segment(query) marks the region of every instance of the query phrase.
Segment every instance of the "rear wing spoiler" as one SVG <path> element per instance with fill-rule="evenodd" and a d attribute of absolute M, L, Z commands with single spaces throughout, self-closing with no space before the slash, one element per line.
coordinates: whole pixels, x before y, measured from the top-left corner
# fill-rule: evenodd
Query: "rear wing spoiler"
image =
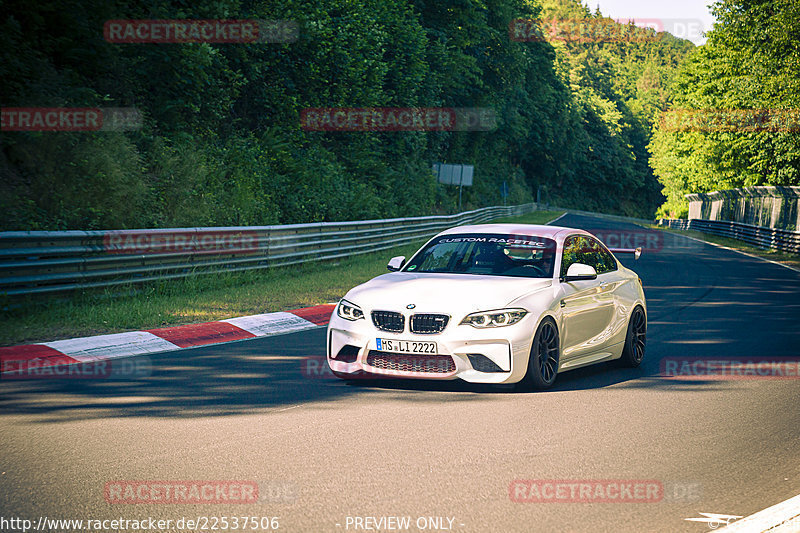
<path fill-rule="evenodd" d="M 642 247 L 638 247 L 634 249 L 630 248 L 609 248 L 609 252 L 610 251 L 615 254 L 624 253 L 630 253 L 634 254 L 634 259 L 637 260 L 639 259 L 642 253 Z"/>

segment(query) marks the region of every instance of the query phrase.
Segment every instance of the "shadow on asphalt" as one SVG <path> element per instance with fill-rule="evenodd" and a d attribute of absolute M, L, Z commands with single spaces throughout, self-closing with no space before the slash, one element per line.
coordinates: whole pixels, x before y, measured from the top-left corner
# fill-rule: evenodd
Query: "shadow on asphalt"
<path fill-rule="evenodd" d="M 39 415 L 38 422 L 66 422 L 72 420 L 135 417 L 182 418 L 235 415 L 264 412 L 310 402 L 333 402 L 358 395 L 368 402 L 392 392 L 392 400 L 413 402 L 480 401 L 498 394 L 550 394 L 623 385 L 629 388 L 695 389 L 731 385 L 705 381 L 664 379 L 658 377 L 659 361 L 648 361 L 639 369 L 623 369 L 612 363 L 599 364 L 561 374 L 553 388 L 547 391 L 518 391 L 513 386 L 472 384 L 461 381 L 434 381 L 399 379 L 365 379 L 342 381 L 315 367 L 324 352 L 325 330 L 321 328 L 296 334 L 151 356 L 152 374 L 135 379 L 37 379 L 0 381 L 0 411 L 5 414 Z M 310 371 L 306 362 L 310 353 L 313 364 Z"/>

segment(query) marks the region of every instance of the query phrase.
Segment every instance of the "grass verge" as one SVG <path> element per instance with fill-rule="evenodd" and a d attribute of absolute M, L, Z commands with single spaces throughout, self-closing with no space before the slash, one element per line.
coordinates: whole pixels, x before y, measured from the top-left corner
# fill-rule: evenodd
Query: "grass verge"
<path fill-rule="evenodd" d="M 415 243 L 391 249 L 334 261 L 314 262 L 289 267 L 216 275 L 201 275 L 175 280 L 137 285 L 124 290 L 89 291 L 66 298 L 23 302 L 21 306 L 1 313 L 0 346 L 11 345 L 210 321 L 254 314 L 286 310 L 337 301 L 351 288 L 385 272 L 388 258 L 399 255 L 411 256 L 426 239 Z M 536 224 L 542 224 L 559 216 L 561 212 L 537 211 L 530 214 L 491 221 Z"/>
<path fill-rule="evenodd" d="M 768 249 L 764 249 L 756 247 L 735 239 L 715 235 L 694 230 L 680 230 L 667 228 L 662 226 L 650 225 L 651 228 L 657 229 L 695 238 L 702 241 L 722 246 L 753 255 L 783 264 L 795 267 L 800 268 L 800 255 Z"/>

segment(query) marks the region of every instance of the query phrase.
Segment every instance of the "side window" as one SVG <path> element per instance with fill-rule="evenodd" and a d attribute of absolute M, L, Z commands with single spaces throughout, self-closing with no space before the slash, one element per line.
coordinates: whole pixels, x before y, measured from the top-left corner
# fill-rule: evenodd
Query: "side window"
<path fill-rule="evenodd" d="M 568 269 L 573 263 L 580 262 L 579 258 L 580 254 L 580 244 L 578 240 L 578 236 L 570 236 L 565 240 L 564 245 L 563 252 L 560 275 L 562 277 L 566 275 Z"/>
<path fill-rule="evenodd" d="M 595 268 L 598 275 L 616 270 L 617 268 L 616 262 L 613 257 L 596 239 L 589 237 L 583 237 L 587 245 L 583 248 L 587 257 L 586 259 L 587 263 Z"/>
<path fill-rule="evenodd" d="M 617 263 L 615 259 L 612 254 L 603 247 L 598 244 L 598 252 L 602 265 L 602 272 L 600 268 L 597 269 L 598 274 L 600 274 L 615 271 L 617 270 Z"/>
<path fill-rule="evenodd" d="M 600 274 L 601 264 L 599 263 L 598 244 L 594 240 L 586 236 L 581 236 L 577 238 L 580 240 L 580 258 L 579 262 L 591 266 Z"/>
<path fill-rule="evenodd" d="M 566 276 L 570 266 L 574 263 L 586 263 L 586 258 L 584 255 L 584 247 L 585 243 L 581 242 L 581 235 L 574 235 L 564 240 L 564 254 L 561 260 L 561 275 Z"/>
<path fill-rule="evenodd" d="M 568 268 L 574 263 L 582 263 L 593 267 L 598 274 L 597 275 L 617 270 L 617 266 L 616 262 L 612 255 L 608 252 L 594 239 L 590 237 L 581 235 L 577 235 L 569 237 L 565 240 L 561 271 L 561 276 L 566 275 Z"/>

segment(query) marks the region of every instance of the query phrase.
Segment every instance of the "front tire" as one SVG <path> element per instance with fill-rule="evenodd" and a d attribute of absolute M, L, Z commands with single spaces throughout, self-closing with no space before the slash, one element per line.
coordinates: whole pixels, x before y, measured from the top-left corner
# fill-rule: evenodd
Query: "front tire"
<path fill-rule="evenodd" d="M 521 388 L 528 390 L 532 389 L 543 390 L 552 386 L 557 376 L 560 356 L 560 340 L 556 325 L 552 318 L 547 317 L 539 324 L 532 343 L 526 375 L 520 383 Z"/>
<path fill-rule="evenodd" d="M 647 321 L 646 316 L 642 307 L 637 306 L 631 315 L 628 326 L 623 352 L 620 361 L 622 365 L 633 368 L 638 367 L 641 363 L 645 354 Z"/>

